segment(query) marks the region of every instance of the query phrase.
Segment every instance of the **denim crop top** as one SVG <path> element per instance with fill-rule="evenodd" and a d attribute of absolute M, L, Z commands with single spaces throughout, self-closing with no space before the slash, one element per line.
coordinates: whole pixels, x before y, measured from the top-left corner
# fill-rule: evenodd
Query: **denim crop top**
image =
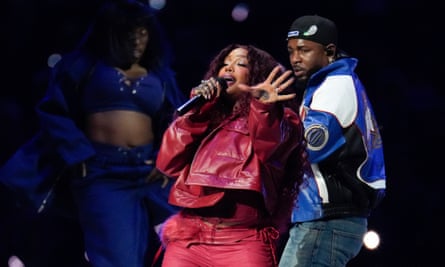
<path fill-rule="evenodd" d="M 98 112 L 113 110 L 128 110 L 139 111 L 153 117 L 156 112 L 160 109 L 164 99 L 163 84 L 159 77 L 150 72 L 147 76 L 141 77 L 132 81 L 131 85 L 126 84 L 124 74 L 114 68 L 100 61 L 96 64 L 95 68 L 83 90 L 82 99 L 83 111 L 87 114 Z"/>

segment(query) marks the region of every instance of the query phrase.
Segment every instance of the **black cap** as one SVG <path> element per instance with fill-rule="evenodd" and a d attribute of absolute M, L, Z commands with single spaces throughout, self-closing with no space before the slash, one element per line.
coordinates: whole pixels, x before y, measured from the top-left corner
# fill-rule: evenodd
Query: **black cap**
<path fill-rule="evenodd" d="M 325 46 L 331 43 L 337 45 L 337 41 L 338 37 L 337 28 L 334 22 L 326 18 L 316 15 L 306 15 L 296 19 L 292 24 L 287 35 L 287 39 L 294 38 L 309 40 L 315 42 L 319 43 Z"/>

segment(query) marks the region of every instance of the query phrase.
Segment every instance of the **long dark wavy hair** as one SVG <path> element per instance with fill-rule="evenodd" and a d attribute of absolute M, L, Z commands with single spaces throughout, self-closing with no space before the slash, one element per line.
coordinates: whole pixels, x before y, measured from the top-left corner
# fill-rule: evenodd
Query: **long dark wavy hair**
<path fill-rule="evenodd" d="M 264 81 L 270 73 L 272 69 L 280 64 L 274 57 L 267 52 L 259 48 L 252 45 L 247 45 L 235 43 L 232 43 L 223 48 L 212 60 L 209 65 L 209 67 L 203 78 L 204 79 L 208 79 L 211 77 L 216 77 L 221 68 L 224 66 L 224 61 L 231 51 L 238 48 L 243 48 L 247 50 L 247 55 L 249 74 L 247 85 L 254 85 Z M 215 112 L 212 113 L 212 121 L 215 126 L 225 119 L 229 116 L 247 116 L 250 108 L 250 102 L 251 98 L 250 94 L 246 94 L 235 101 L 239 103 L 240 108 L 234 113 L 233 109 L 234 103 L 223 95 L 215 108 Z M 281 74 L 280 72 L 277 76 Z"/>
<path fill-rule="evenodd" d="M 139 27 L 144 27 L 148 30 L 149 36 L 147 47 L 139 63 L 148 70 L 155 70 L 171 64 L 172 57 L 171 48 L 164 35 L 164 32 L 156 18 L 155 11 L 149 5 L 133 0 L 115 0 L 103 4 L 96 15 L 88 30 L 82 39 L 79 48 L 84 49 L 91 53 L 92 55 L 101 59 L 113 66 L 124 69 L 128 69 L 134 61 L 133 55 L 134 39 L 131 35 L 134 30 Z"/>

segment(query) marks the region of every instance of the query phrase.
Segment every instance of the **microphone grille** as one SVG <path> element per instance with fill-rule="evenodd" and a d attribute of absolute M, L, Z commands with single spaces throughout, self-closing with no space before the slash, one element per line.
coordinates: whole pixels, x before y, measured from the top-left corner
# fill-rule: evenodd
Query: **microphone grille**
<path fill-rule="evenodd" d="M 221 77 L 217 77 L 216 80 L 220 85 L 222 90 L 224 90 L 228 88 L 228 85 L 225 79 Z"/>

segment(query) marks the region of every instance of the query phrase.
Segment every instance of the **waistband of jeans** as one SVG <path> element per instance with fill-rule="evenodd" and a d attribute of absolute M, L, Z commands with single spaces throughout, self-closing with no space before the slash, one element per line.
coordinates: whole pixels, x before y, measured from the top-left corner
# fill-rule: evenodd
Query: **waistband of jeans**
<path fill-rule="evenodd" d="M 98 160 L 107 163 L 140 164 L 146 164 L 150 162 L 154 163 L 155 152 L 151 143 L 146 145 L 129 148 L 107 144 L 94 142 L 93 141 L 92 145 L 96 152 L 96 155 L 93 160 L 97 161 Z"/>

